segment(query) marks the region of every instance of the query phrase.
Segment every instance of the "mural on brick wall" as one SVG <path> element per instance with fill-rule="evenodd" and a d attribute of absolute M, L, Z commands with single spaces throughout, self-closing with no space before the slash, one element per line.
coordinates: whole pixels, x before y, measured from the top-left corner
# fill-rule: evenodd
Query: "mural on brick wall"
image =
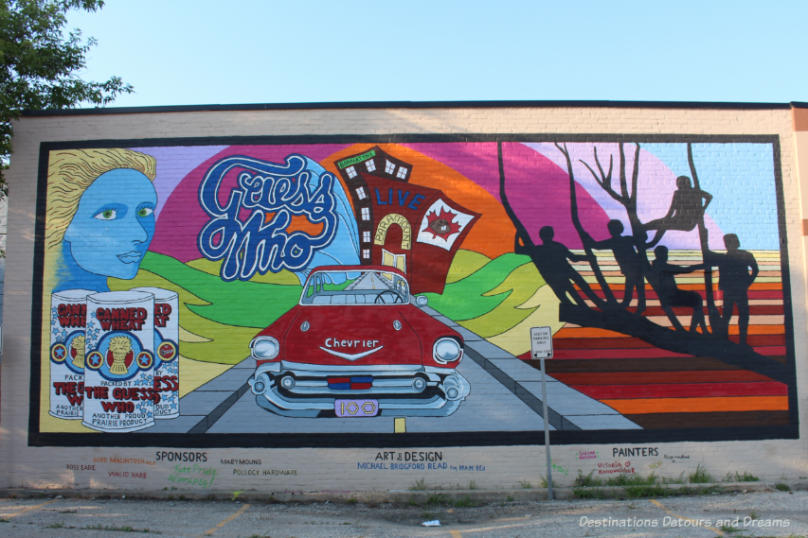
<path fill-rule="evenodd" d="M 539 368 L 530 355 L 530 327 L 550 326 L 555 356 L 547 361 L 549 421 L 556 442 L 583 442 L 794 437 L 797 431 L 794 361 L 777 139 L 773 137 L 561 138 L 526 136 L 458 142 L 443 139 L 348 140 L 344 137 L 257 140 L 249 144 L 200 141 L 44 145 L 41 173 L 32 369 L 31 444 L 105 444 L 211 446 L 356 446 L 381 440 L 402 444 L 511 444 L 538 442 L 543 423 Z"/>

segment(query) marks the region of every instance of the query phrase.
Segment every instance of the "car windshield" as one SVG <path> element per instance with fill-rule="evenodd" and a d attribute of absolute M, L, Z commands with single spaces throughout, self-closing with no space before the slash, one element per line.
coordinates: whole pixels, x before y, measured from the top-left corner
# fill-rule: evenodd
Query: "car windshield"
<path fill-rule="evenodd" d="M 410 299 L 407 281 L 401 276 L 395 273 L 382 270 L 369 270 L 365 271 L 316 271 L 308 279 L 300 303 L 307 305 L 379 305 L 408 303 Z"/>

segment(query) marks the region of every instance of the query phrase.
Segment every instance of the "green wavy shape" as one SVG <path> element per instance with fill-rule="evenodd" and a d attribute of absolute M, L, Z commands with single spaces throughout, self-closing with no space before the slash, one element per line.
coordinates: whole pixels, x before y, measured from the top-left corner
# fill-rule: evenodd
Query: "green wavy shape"
<path fill-rule="evenodd" d="M 483 254 L 473 251 L 459 249 L 455 254 L 446 277 L 446 284 L 450 284 L 458 281 L 472 274 L 489 263 L 491 259 Z"/>
<path fill-rule="evenodd" d="M 499 304 L 496 308 L 476 318 L 463 321 L 462 325 L 485 339 L 506 332 L 521 322 L 535 311 L 535 307 L 525 308 L 521 306 L 533 296 L 540 287 L 544 285 L 544 281 L 535 267 L 526 256 L 523 265 L 516 267 L 501 284 L 487 293 L 491 295 L 506 294 L 506 299 Z"/>
<path fill-rule="evenodd" d="M 502 283 L 515 268 L 525 263 L 525 256 L 510 253 L 506 253 L 496 258 L 465 278 L 446 285 L 443 294 L 427 293 L 429 305 L 451 319 L 458 321 L 473 319 L 492 311 L 500 305 L 509 295 L 511 291 L 504 291 L 493 296 L 488 293 Z"/>
<path fill-rule="evenodd" d="M 139 286 L 153 286 L 176 290 L 179 295 L 181 328 L 202 338 L 206 341 L 181 341 L 181 355 L 200 361 L 233 364 L 243 359 L 247 352 L 249 342 L 256 332 L 271 323 L 297 303 L 301 290 L 295 274 L 278 274 L 247 282 L 223 282 L 219 276 L 218 263 L 205 260 L 195 260 L 185 264 L 169 256 L 148 252 L 135 279 L 130 281 L 109 279 L 110 288 L 124 290 Z M 448 317 L 461 322 L 463 326 L 487 338 L 505 332 L 529 316 L 534 309 L 521 307 L 544 282 L 527 256 L 509 253 L 492 260 L 476 253 L 460 251 L 449 273 L 460 279 L 447 283 L 443 295 L 428 293 L 430 305 Z"/>
<path fill-rule="evenodd" d="M 208 304 L 202 305 L 188 305 L 191 311 L 209 320 L 232 326 L 262 328 L 274 321 L 298 302 L 302 288 L 299 284 L 287 285 L 248 281 L 223 282 L 219 276 L 183 263 L 171 257 L 147 251 L 140 268 L 156 274 L 180 286 Z"/>

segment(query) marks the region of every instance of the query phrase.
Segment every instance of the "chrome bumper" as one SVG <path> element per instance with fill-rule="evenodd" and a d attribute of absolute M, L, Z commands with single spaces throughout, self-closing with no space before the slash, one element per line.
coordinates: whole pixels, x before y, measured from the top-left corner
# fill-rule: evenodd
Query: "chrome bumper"
<path fill-rule="evenodd" d="M 293 417 L 315 417 L 324 411 L 334 411 L 335 401 L 341 399 L 372 399 L 378 401 L 379 415 L 418 416 L 448 416 L 455 412 L 471 391 L 467 380 L 453 369 L 407 366 L 403 367 L 389 366 L 377 370 L 364 368 L 348 369 L 342 367 L 335 369 L 327 368 L 316 373 L 310 369 L 310 364 L 305 370 L 293 369 L 283 371 L 280 375 L 275 373 L 276 368 L 258 369 L 248 382 L 259 406 L 279 415 Z M 362 389 L 333 389 L 324 377 L 335 376 L 346 377 L 374 376 L 371 387 Z M 278 380 L 287 375 L 311 378 L 295 380 L 293 386 L 285 388 L 282 394 Z M 417 397 L 421 394 L 430 390 L 437 393 L 429 397 Z"/>

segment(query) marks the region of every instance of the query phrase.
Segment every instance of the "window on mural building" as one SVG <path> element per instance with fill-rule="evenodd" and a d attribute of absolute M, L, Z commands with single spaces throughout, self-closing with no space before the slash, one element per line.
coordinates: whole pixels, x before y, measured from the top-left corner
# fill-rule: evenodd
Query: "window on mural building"
<path fill-rule="evenodd" d="M 367 196 L 364 187 L 358 187 L 360 188 L 355 189 L 356 194 L 359 200 L 364 200 Z"/>
<path fill-rule="evenodd" d="M 395 172 L 396 166 L 395 164 L 388 160 L 386 160 L 385 163 L 385 172 L 389 174 L 393 174 Z"/>
<path fill-rule="evenodd" d="M 346 173 L 348 174 L 349 178 L 353 178 L 358 174 L 353 166 L 346 168 Z"/>
<path fill-rule="evenodd" d="M 366 162 L 366 168 L 369 172 L 373 172 L 376 170 L 376 166 L 374 161 L 373 160 L 369 160 L 367 161 Z"/>
<path fill-rule="evenodd" d="M 401 179 L 406 179 L 407 177 L 408 172 L 408 168 L 404 167 L 400 167 L 397 173 L 396 172 L 396 177 L 397 177 Z"/>

